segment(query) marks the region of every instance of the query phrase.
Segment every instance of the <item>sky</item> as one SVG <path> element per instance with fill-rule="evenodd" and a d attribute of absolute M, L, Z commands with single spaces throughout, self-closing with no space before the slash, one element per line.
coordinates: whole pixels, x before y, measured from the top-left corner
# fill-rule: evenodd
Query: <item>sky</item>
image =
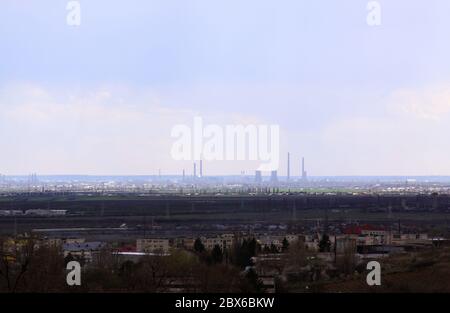
<path fill-rule="evenodd" d="M 280 175 L 286 174 L 286 153 L 291 152 L 291 175 L 299 175 L 301 156 L 305 156 L 309 175 L 450 175 L 450 141 L 446 138 L 450 132 L 450 2 L 446 0 L 379 0 L 381 24 L 373 27 L 367 24 L 367 0 L 244 0 L 79 0 L 81 16 L 79 27 L 67 25 L 67 0 L 2 0 L 0 6 L 0 173 L 8 175 L 36 173 L 44 175 L 55 174 L 128 175 L 137 174 L 175 174 L 192 171 L 192 161 L 174 161 L 170 153 L 174 141 L 170 131 L 177 124 L 192 125 L 195 116 L 201 116 L 206 123 L 221 125 L 280 125 Z M 256 166 L 254 161 L 209 161 L 204 164 L 206 175 L 238 174 L 242 171 L 252 173 Z"/>

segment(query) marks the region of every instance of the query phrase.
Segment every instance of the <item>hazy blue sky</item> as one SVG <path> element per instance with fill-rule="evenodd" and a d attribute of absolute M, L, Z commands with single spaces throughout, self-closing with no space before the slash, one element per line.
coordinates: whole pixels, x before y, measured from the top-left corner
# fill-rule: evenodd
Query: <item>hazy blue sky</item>
<path fill-rule="evenodd" d="M 246 123 L 280 124 L 282 134 L 282 174 L 285 170 L 284 155 L 289 149 L 296 163 L 292 167 L 295 173 L 299 171 L 299 157 L 305 155 L 310 175 L 450 175 L 450 142 L 450 0 L 381 0 L 381 26 L 371 27 L 366 22 L 368 1 L 362 0 L 195 0 L 81 0 L 81 26 L 67 26 L 66 0 L 1 0 L 0 8 L 0 174 L 26 174 L 32 172 L 47 174 L 155 174 L 160 167 L 163 173 L 180 173 L 183 167 L 191 171 L 190 162 L 176 162 L 170 158 L 171 128 L 178 123 L 191 124 L 194 115 L 201 115 L 207 123 L 227 124 Z M 213 162 L 205 164 L 207 174 L 233 174 L 254 169 L 250 162 Z"/>

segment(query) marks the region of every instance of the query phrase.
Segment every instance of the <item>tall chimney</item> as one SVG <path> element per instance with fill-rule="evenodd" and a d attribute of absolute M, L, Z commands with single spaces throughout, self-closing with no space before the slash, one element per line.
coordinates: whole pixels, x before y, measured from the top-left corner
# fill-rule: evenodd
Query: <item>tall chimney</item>
<path fill-rule="evenodd" d="M 306 158 L 302 157 L 302 170 L 301 177 L 302 175 L 302 180 L 306 180 L 307 178 L 307 174 L 305 170 L 305 159 Z"/>
<path fill-rule="evenodd" d="M 302 177 L 304 177 L 305 169 L 305 164 L 304 157 L 302 157 Z"/>
<path fill-rule="evenodd" d="M 289 182 L 290 178 L 290 154 L 288 151 L 287 158 L 287 179 Z"/>

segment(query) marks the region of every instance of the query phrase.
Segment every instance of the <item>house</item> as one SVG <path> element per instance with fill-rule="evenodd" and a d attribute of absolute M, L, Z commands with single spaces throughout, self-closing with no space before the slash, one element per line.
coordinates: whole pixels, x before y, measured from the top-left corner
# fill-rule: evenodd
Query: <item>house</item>
<path fill-rule="evenodd" d="M 136 244 L 136 251 L 139 252 L 149 252 L 153 253 L 157 252 L 162 253 L 168 253 L 170 248 L 169 239 L 153 238 L 149 238 L 151 239 L 137 239 Z"/>
<path fill-rule="evenodd" d="M 423 234 L 417 233 L 419 234 L 403 234 L 395 233 L 390 236 L 390 243 L 394 245 L 405 245 L 422 244 L 426 245 L 431 243 L 429 239 L 427 234 L 421 233 Z"/>
<path fill-rule="evenodd" d="M 258 243 L 260 244 L 262 249 L 269 249 L 273 246 L 274 246 L 279 250 L 281 251 L 282 245 L 284 238 L 284 236 L 277 236 L 265 235 L 267 236 L 262 236 L 258 238 Z"/>
<path fill-rule="evenodd" d="M 84 261 L 88 263 L 93 261 L 95 254 L 99 252 L 103 248 L 106 246 L 103 242 L 85 242 L 81 243 L 64 243 L 62 247 L 65 259 L 69 255 L 75 258 L 79 258 L 84 259 Z"/>
<path fill-rule="evenodd" d="M 230 248 L 233 244 L 234 236 L 233 234 L 223 234 L 221 235 L 216 236 L 218 237 L 205 238 L 201 238 L 202 242 L 207 250 L 212 250 L 217 244 L 221 249 L 223 251 Z"/>
<path fill-rule="evenodd" d="M 389 232 L 382 227 L 377 227 L 370 225 L 364 224 L 366 225 L 353 225 L 346 228 L 343 232 L 346 235 L 350 237 L 357 237 L 357 245 L 378 245 L 387 244 L 389 237 L 388 239 Z"/>

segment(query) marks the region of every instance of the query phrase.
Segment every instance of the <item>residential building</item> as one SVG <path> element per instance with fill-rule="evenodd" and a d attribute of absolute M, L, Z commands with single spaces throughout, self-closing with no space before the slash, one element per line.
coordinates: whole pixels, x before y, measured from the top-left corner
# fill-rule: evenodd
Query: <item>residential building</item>
<path fill-rule="evenodd" d="M 136 251 L 139 252 L 160 253 L 168 253 L 170 249 L 169 239 L 155 238 L 152 238 L 148 239 L 137 239 L 136 244 Z"/>

